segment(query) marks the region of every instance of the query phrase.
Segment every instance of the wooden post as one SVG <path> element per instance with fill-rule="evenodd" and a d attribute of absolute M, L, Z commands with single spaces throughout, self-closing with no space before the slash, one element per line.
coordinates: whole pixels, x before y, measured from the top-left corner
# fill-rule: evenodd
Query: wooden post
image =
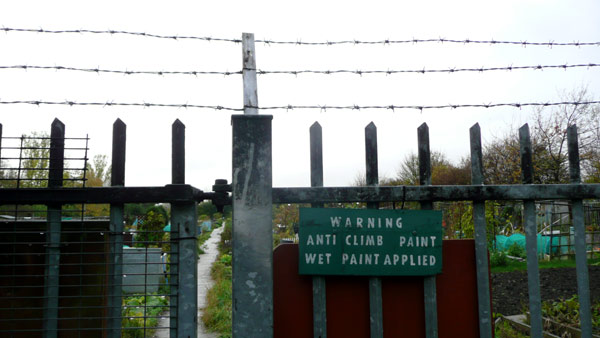
<path fill-rule="evenodd" d="M 370 328 L 371 338 L 383 338 L 383 319 L 382 296 L 382 291 L 381 278 L 377 277 L 369 277 L 369 284 L 370 319 Z M 372 121 L 365 129 L 365 141 L 366 185 L 375 186 L 379 184 L 378 175 L 377 137 L 377 128 Z M 376 202 L 367 203 L 367 208 L 372 209 L 378 209 L 380 203 Z"/>
<path fill-rule="evenodd" d="M 243 61 L 243 68 L 242 72 L 243 78 L 244 106 L 244 114 L 253 115 L 258 115 L 257 79 L 256 74 L 256 58 L 255 51 L 254 34 L 250 33 L 243 33 L 242 37 Z"/>
<path fill-rule="evenodd" d="M 436 281 L 436 276 L 426 276 L 424 279 L 424 299 L 425 311 L 426 333 L 426 338 L 437 338 L 438 334 L 437 315 L 437 304 Z M 423 123 L 418 129 L 418 146 L 419 168 L 419 185 L 431 185 L 431 165 L 429 139 L 429 130 L 427 124 Z M 430 200 L 426 202 L 420 202 L 421 209 L 429 210 L 433 209 L 433 204 Z"/>

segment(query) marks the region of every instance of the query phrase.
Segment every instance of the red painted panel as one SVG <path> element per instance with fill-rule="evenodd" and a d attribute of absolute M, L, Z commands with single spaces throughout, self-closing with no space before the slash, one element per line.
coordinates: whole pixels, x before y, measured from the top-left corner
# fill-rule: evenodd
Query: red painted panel
<path fill-rule="evenodd" d="M 448 240 L 443 242 L 443 273 L 437 277 L 438 326 L 440 338 L 449 337 L 479 337 L 474 240 Z M 274 337 L 312 337 L 312 282 L 310 276 L 299 276 L 298 271 L 298 245 L 286 244 L 276 248 L 274 254 Z M 329 338 L 369 337 L 369 312 L 368 277 L 327 277 L 327 326 Z M 425 337 L 425 327 L 422 277 L 384 277 L 382 283 L 384 322 L 384 337 Z"/>

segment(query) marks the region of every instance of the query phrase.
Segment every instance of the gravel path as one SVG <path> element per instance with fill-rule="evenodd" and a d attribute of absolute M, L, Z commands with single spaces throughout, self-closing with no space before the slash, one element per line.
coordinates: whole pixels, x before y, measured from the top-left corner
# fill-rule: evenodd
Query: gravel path
<path fill-rule="evenodd" d="M 217 245 L 220 240 L 220 236 L 225 226 L 221 226 L 213 231 L 209 239 L 204 243 L 203 247 L 205 254 L 200 255 L 197 266 L 198 276 L 198 338 L 217 338 L 216 334 L 207 332 L 201 320 L 202 310 L 206 304 L 206 297 L 207 291 L 213 286 L 213 281 L 210 275 L 210 271 L 212 264 L 216 259 L 218 255 L 218 250 Z M 169 316 L 168 312 L 161 316 L 165 316 L 159 320 L 158 326 L 164 328 L 160 329 L 157 329 L 154 338 L 169 338 Z"/>

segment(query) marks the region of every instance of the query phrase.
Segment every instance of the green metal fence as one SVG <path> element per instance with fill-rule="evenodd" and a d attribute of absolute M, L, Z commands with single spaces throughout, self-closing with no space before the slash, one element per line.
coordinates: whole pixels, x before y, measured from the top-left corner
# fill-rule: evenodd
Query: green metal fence
<path fill-rule="evenodd" d="M 2 137 L 0 173 L 3 185 L 0 189 L 0 209 L 3 217 L 0 221 L 0 335 L 7 337 L 127 337 L 151 336 L 157 330 L 168 331 L 170 337 L 194 337 L 197 331 L 197 282 L 196 273 L 197 251 L 196 236 L 197 222 L 196 203 L 208 198 L 228 202 L 226 192 L 206 193 L 185 184 L 185 127 L 178 119 L 173 125 L 173 184 L 161 187 L 125 187 L 125 157 L 126 125 L 118 119 L 114 124 L 111 178 L 111 187 L 86 187 L 85 170 L 76 176 L 64 174 L 75 167 L 68 162 L 73 159 L 87 163 L 87 142 L 80 157 L 68 157 L 72 149 L 64 145 L 74 139 L 65 138 L 63 123 L 55 119 L 44 156 L 36 155 L 47 164 L 43 169 L 47 174 L 29 181 L 37 184 L 27 184 L 24 163 L 34 163 L 23 156 L 22 145 L 14 147 L 7 145 L 12 138 Z M 169 237 L 162 229 L 144 227 L 140 222 L 137 227 L 124 226 L 124 210 L 127 203 L 168 203 L 171 209 Z M 110 216 L 101 219 L 88 217 L 85 210 L 99 204 L 109 204 Z M 17 156 L 10 154 L 11 149 L 21 153 Z M 73 180 L 81 184 L 64 184 Z M 10 166 L 17 162 L 15 171 Z"/>

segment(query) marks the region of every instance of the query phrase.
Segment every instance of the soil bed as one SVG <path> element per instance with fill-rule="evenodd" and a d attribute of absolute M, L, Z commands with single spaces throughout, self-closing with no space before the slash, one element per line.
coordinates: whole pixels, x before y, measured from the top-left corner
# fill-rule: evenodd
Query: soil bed
<path fill-rule="evenodd" d="M 524 308 L 528 308 L 528 294 L 527 271 L 511 271 L 513 272 L 492 273 L 492 288 L 493 312 L 506 315 L 522 314 Z M 549 300 L 554 300 L 570 298 L 577 293 L 577 284 L 575 268 L 550 268 L 546 269 L 540 269 L 540 284 L 542 301 Z M 593 303 L 600 301 L 600 266 L 589 266 L 589 280 L 592 302 Z"/>

